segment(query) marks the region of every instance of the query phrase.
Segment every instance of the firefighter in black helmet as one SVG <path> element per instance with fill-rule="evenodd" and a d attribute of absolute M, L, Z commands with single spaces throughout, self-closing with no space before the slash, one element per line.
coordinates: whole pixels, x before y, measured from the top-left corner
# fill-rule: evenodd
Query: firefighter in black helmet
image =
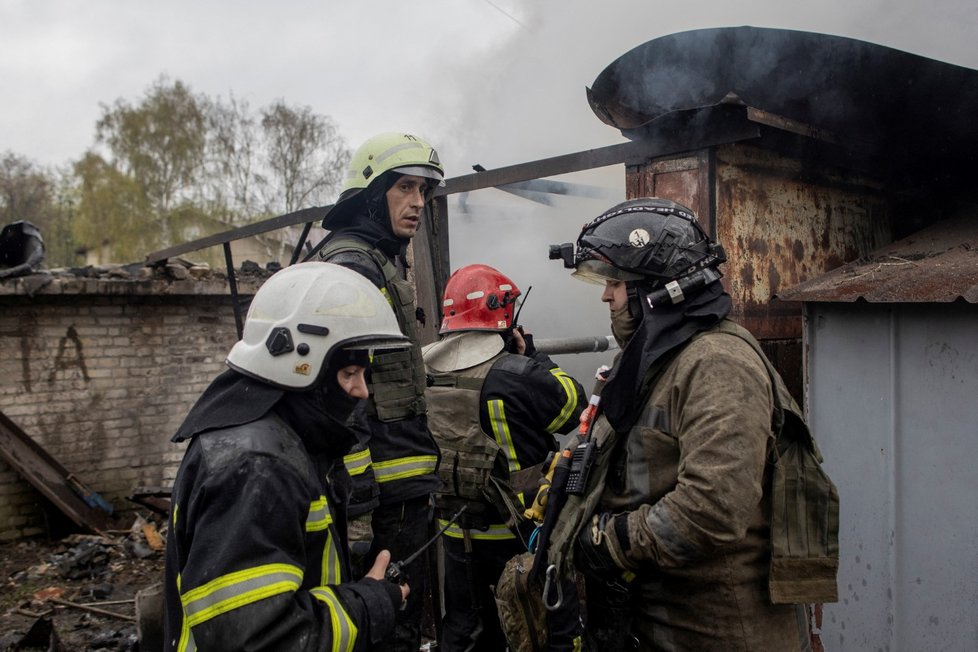
<path fill-rule="evenodd" d="M 732 304 L 720 281 L 724 250 L 706 235 L 689 208 L 661 198 L 640 198 L 617 204 L 584 226 L 575 246 L 552 247 L 552 257 L 562 256 L 576 278 L 605 285 L 601 300 L 609 306 L 613 334 L 622 347 L 601 395 L 600 411 L 582 445 L 595 447 L 593 466 L 577 470 L 586 478 L 581 496 L 571 495 L 561 509 L 548 551 L 548 564 L 566 573 L 569 558 L 586 580 L 586 649 L 611 650 L 808 650 L 809 638 L 803 606 L 772 603 L 768 587 L 771 552 L 770 530 L 772 427 L 775 394 L 791 401 L 779 376 L 770 374 L 749 332 L 727 319 Z"/>

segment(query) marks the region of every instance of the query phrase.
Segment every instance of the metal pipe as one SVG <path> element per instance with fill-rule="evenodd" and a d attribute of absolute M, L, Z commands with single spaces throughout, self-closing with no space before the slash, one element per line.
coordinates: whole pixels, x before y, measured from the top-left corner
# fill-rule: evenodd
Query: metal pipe
<path fill-rule="evenodd" d="M 558 338 L 538 339 L 534 338 L 534 345 L 536 349 L 549 355 L 596 352 L 600 352 L 617 349 L 618 345 L 613 336 L 609 335 L 598 336 Z"/>

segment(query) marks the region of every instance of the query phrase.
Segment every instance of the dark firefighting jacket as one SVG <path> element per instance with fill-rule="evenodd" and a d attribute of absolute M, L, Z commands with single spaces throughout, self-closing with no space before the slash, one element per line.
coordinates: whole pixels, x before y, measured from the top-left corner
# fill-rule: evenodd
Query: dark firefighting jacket
<path fill-rule="evenodd" d="M 535 488 L 540 476 L 539 467 L 557 446 L 555 434 L 569 432 L 578 425 L 580 414 L 586 404 L 586 396 L 580 384 L 562 370 L 545 354 L 538 352 L 528 356 L 505 352 L 503 339 L 498 333 L 471 331 L 452 334 L 424 349 L 427 368 L 433 384 L 428 391 L 429 421 L 436 440 L 443 443 L 441 472 L 444 482 L 438 502 L 446 501 L 453 512 L 458 503 L 450 498 L 472 499 L 472 492 L 465 488 L 467 472 L 479 467 L 508 483 L 517 473 L 537 471 L 531 483 Z M 508 510 L 502 505 L 486 505 L 487 510 L 467 510 L 476 519 L 463 517 L 463 526 L 470 522 L 470 538 L 489 540 L 513 539 L 515 535 L 506 525 Z M 479 449 L 478 445 L 461 445 L 466 451 L 453 450 L 454 443 L 475 437 L 489 444 Z M 454 525 L 446 532 L 446 536 L 462 538 L 462 526 Z M 514 495 L 521 515 L 527 497 L 517 491 Z M 472 459 L 481 455 L 486 459 Z"/>
<path fill-rule="evenodd" d="M 415 293 L 410 284 L 402 278 L 394 263 L 384 252 L 358 238 L 339 235 L 325 246 L 320 253 L 321 259 L 353 269 L 376 284 L 391 304 L 403 333 L 415 344 L 406 350 L 387 352 L 375 352 L 368 381 L 370 396 L 367 403 L 366 422 L 370 432 L 369 446 L 355 459 L 348 460 L 355 482 L 369 483 L 371 474 L 380 487 L 380 502 L 384 504 L 403 501 L 429 494 L 440 486 L 436 471 L 438 460 L 438 449 L 427 427 L 424 395 L 426 382 L 421 351 L 417 338 Z M 357 487 L 355 494 L 363 490 Z"/>
<path fill-rule="evenodd" d="M 351 582 L 341 496 L 327 476 L 345 473 L 342 464 L 330 462 L 323 454 L 310 454 L 297 433 L 271 412 L 254 422 L 202 432 L 191 439 L 173 487 L 170 527 L 166 553 L 166 649 L 181 652 L 195 650 L 290 650 L 299 651 L 366 650 L 394 627 L 394 606 L 385 582 L 369 579 Z"/>

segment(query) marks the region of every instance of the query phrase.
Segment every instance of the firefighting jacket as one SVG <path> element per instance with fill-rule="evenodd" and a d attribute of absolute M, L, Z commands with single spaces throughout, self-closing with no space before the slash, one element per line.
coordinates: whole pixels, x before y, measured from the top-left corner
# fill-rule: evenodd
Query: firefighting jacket
<path fill-rule="evenodd" d="M 626 519 L 627 541 L 621 541 L 617 527 L 606 529 L 606 544 L 619 566 L 635 575 L 629 586 L 634 625 L 644 649 L 806 650 L 809 644 L 802 610 L 794 605 L 772 605 L 767 583 L 771 556 L 770 522 L 773 394 L 771 380 L 763 361 L 744 339 L 722 331 L 728 321 L 694 337 L 661 366 L 635 425 L 626 433 L 615 433 L 602 414 L 591 429 L 599 451 L 585 496 L 570 496 L 561 513 L 550 557 L 551 563 L 562 564 L 552 551 L 575 536 L 571 523 L 583 515 L 610 513 Z"/>
<path fill-rule="evenodd" d="M 490 485 L 481 501 L 487 509 L 470 509 L 460 525 L 452 526 L 446 536 L 460 538 L 464 529 L 469 529 L 471 538 L 490 540 L 512 539 L 515 535 L 506 524 L 512 511 L 522 514 L 526 497 L 517 489 L 528 484 L 535 491 L 542 463 L 557 446 L 554 433 L 567 433 L 578 425 L 579 416 L 586 404 L 583 388 L 543 353 L 537 352 L 530 356 L 505 352 L 503 338 L 497 332 L 469 332 L 453 333 L 424 349 L 431 386 L 428 390 L 429 423 L 433 434 L 442 447 L 442 460 L 439 471 L 444 483 L 438 501 L 451 506 L 447 511 L 455 512 L 460 500 L 479 502 L 480 485 Z M 506 501 L 508 492 L 520 503 L 515 511 L 502 504 L 488 504 L 487 497 L 494 497 L 493 502 Z M 501 485 L 489 482 L 489 476 L 503 481 L 508 488 L 516 487 L 516 492 L 494 491 Z M 516 483 L 516 476 L 527 472 L 536 476 Z"/>
<path fill-rule="evenodd" d="M 343 465 L 330 463 L 324 456 L 310 454 L 298 435 L 279 418 L 271 413 L 252 423 L 202 432 L 191 439 L 173 487 L 170 531 L 167 542 L 165 626 L 166 650 L 182 652 L 196 650 L 291 650 L 314 651 L 364 650 L 392 630 L 395 611 L 386 583 L 368 578 L 351 582 L 345 537 L 345 513 L 327 474 L 343 473 Z"/>
<path fill-rule="evenodd" d="M 371 472 L 380 489 L 380 502 L 386 504 L 403 501 L 429 494 L 440 486 L 436 471 L 438 460 L 438 449 L 427 426 L 424 396 L 426 381 L 420 347 L 417 341 L 415 294 L 411 285 L 399 276 L 396 266 L 383 252 L 359 239 L 351 237 L 338 237 L 327 244 L 319 254 L 323 260 L 353 269 L 378 285 L 395 312 L 401 331 L 415 343 L 408 349 L 390 352 L 375 352 L 368 381 L 370 396 L 367 402 L 366 423 L 370 431 L 369 447 L 355 459 L 350 459 L 356 495 L 369 493 L 362 486 L 369 481 Z"/>

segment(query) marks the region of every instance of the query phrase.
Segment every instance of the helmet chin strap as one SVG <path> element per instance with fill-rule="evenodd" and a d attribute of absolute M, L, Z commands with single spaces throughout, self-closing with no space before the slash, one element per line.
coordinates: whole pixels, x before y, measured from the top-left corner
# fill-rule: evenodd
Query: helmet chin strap
<path fill-rule="evenodd" d="M 642 297 L 639 293 L 639 285 L 642 281 L 626 281 L 627 303 L 629 314 L 637 323 L 641 322 L 643 316 L 642 303 Z"/>

